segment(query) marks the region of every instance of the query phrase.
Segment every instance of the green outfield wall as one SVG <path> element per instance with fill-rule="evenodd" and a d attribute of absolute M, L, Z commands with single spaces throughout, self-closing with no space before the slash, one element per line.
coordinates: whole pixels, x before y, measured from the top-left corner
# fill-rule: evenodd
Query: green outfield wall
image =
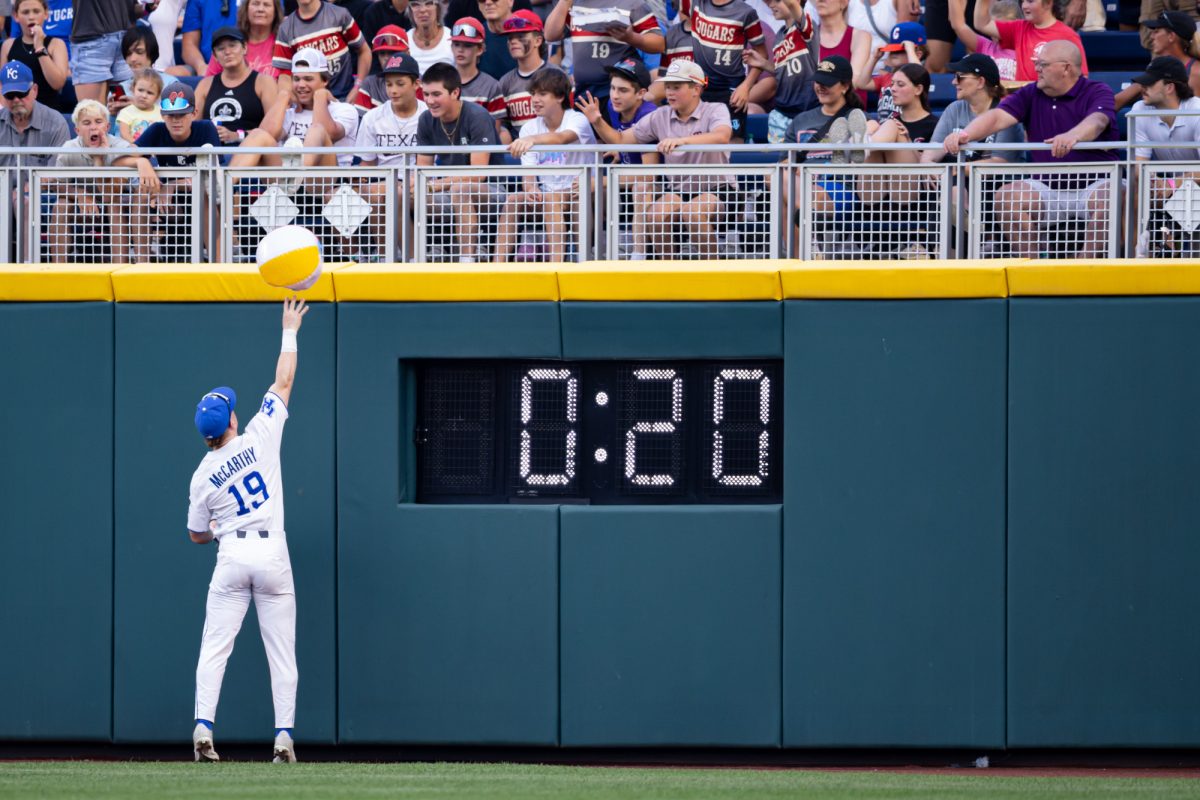
<path fill-rule="evenodd" d="M 1200 421 L 1200 265 L 1174 272 L 1088 265 L 1056 272 L 1017 265 L 986 270 L 944 261 L 921 270 L 745 267 L 745 271 L 537 272 L 515 277 L 505 298 L 483 303 L 462 273 L 435 284 L 412 272 L 349 268 L 314 304 L 300 334 L 300 361 L 283 448 L 288 539 L 298 594 L 298 740 L 320 743 L 565 746 L 902 747 L 1200 747 L 1200 580 Z M 50 298 L 6 291 L 0 268 L 0 417 L 7 425 L 0 509 L 0 741 L 184 742 L 191 727 L 195 663 L 215 548 L 191 545 L 186 533 L 187 482 L 204 451 L 191 422 L 196 399 L 215 384 L 235 387 L 244 424 L 274 377 L 280 307 L 236 272 L 182 292 L 156 276 L 55 288 Z M 457 505 L 417 503 L 414 364 L 426 359 L 782 359 L 784 380 L 783 503 L 716 506 Z M 251 611 L 228 668 L 216 724 L 222 741 L 264 740 L 272 725 L 267 665 Z"/>

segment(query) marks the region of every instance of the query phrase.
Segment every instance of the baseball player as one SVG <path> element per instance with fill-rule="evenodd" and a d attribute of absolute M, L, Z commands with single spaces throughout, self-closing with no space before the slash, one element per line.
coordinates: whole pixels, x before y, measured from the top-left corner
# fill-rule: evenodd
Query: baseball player
<path fill-rule="evenodd" d="M 191 479 L 187 531 L 197 545 L 218 540 L 217 561 L 208 591 L 205 621 L 196 676 L 194 751 L 196 761 L 218 761 L 212 731 L 224 670 L 251 599 L 253 597 L 270 669 L 275 718 L 274 763 L 296 762 L 292 732 L 298 676 L 295 657 L 295 593 L 285 535 L 280 446 L 297 360 L 297 333 L 308 310 L 304 301 L 293 297 L 284 302 L 282 343 L 274 381 L 243 434 L 239 435 L 235 392 L 221 386 L 204 395 L 196 408 L 195 423 L 209 450 Z"/>

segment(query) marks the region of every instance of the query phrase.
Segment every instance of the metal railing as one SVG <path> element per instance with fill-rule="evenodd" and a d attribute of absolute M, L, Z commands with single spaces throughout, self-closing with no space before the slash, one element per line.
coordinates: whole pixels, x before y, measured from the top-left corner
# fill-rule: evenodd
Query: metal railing
<path fill-rule="evenodd" d="M 281 225 L 298 223 L 318 233 L 326 261 L 416 262 L 776 258 L 870 259 L 1130 256 L 1179 259 L 1197 254 L 1200 223 L 1200 162 L 1131 161 L 1124 143 L 1117 143 L 1122 160 L 1071 164 L 1019 163 L 957 160 L 926 164 L 808 163 L 801 156 L 810 146 L 749 145 L 684 149 L 733 151 L 730 165 L 622 165 L 601 162 L 612 147 L 583 147 L 595 160 L 583 166 L 524 166 L 460 167 L 417 166 L 417 159 L 440 151 L 415 148 L 404 163 L 390 167 L 228 169 L 210 151 L 148 150 L 140 154 L 189 153 L 202 157 L 196 167 L 157 169 L 163 188 L 147 192 L 130 168 L 65 169 L 24 165 L 0 167 L 3 197 L 0 201 L 0 261 L 147 263 L 253 261 L 259 238 Z M 0 160 L 19 154 L 24 162 L 47 153 L 0 148 Z M 1033 144 L 980 147 L 983 151 L 1046 149 Z M 930 150 L 931 145 L 889 145 L 887 149 Z M 653 146 L 630 146 L 621 150 L 653 153 Z M 821 150 L 848 151 L 853 145 L 825 145 Z M 1114 145 L 1087 143 L 1078 149 L 1095 150 Z"/>

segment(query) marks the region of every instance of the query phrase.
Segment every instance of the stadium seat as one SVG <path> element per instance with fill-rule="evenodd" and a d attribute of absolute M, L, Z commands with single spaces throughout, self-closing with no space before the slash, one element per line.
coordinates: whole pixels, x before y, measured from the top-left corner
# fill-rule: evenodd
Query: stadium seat
<path fill-rule="evenodd" d="M 1127 71 L 1130 75 L 1136 70 L 1141 71 L 1150 60 L 1150 53 L 1142 47 L 1138 32 L 1105 31 L 1092 33 L 1081 33 L 1080 37 L 1087 55 L 1089 69 L 1094 72 L 1103 71 Z"/>
<path fill-rule="evenodd" d="M 953 83 L 954 74 L 950 73 L 936 73 L 931 75 L 930 98 L 929 96 L 931 106 L 934 110 L 939 112 L 956 99 L 956 93 Z"/>
<path fill-rule="evenodd" d="M 768 114 L 752 114 L 747 116 L 746 129 L 748 137 L 747 142 L 766 143 L 768 140 Z"/>

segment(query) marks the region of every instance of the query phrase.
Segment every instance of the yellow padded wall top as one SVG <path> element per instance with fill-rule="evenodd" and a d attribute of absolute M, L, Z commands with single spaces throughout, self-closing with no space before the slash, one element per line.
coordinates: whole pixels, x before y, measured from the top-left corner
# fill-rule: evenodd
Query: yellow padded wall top
<path fill-rule="evenodd" d="M 295 294 L 309 301 L 331 302 L 335 299 L 332 274 L 338 267 L 326 265 L 323 273 L 311 289 L 300 292 L 270 286 L 261 278 L 256 264 L 198 264 L 152 265 L 141 264 L 114 271 L 112 275 L 113 295 L 118 302 L 274 302 Z"/>
<path fill-rule="evenodd" d="M 355 265 L 338 270 L 333 279 L 338 301 L 414 302 L 556 301 L 560 298 L 555 264 L 439 264 L 401 264 Z"/>
<path fill-rule="evenodd" d="M 922 299 L 945 298 L 1002 298 L 1007 296 L 1006 267 L 1013 261 L 912 260 L 887 262 L 874 261 L 856 262 L 813 261 L 806 262 L 792 261 L 780 270 L 784 299 Z"/>
<path fill-rule="evenodd" d="M 604 261 L 560 265 L 559 276 L 561 299 L 567 301 L 717 301 L 777 300 L 782 298 L 778 270 L 788 262 L 781 260 L 760 260 L 756 261 L 664 261 L 630 262 Z"/>
<path fill-rule="evenodd" d="M 1047 262 L 1029 262 L 1013 266 L 1008 272 L 1010 296 L 1048 296 L 1187 295 L 1200 294 L 1200 262 L 1181 260 L 1096 259 L 1090 260 Z"/>
<path fill-rule="evenodd" d="M 111 274 L 122 265 L 57 264 L 16 264 L 12 265 L 0 265 L 0 301 L 9 302 L 98 301 L 112 301 L 114 297 Z"/>

